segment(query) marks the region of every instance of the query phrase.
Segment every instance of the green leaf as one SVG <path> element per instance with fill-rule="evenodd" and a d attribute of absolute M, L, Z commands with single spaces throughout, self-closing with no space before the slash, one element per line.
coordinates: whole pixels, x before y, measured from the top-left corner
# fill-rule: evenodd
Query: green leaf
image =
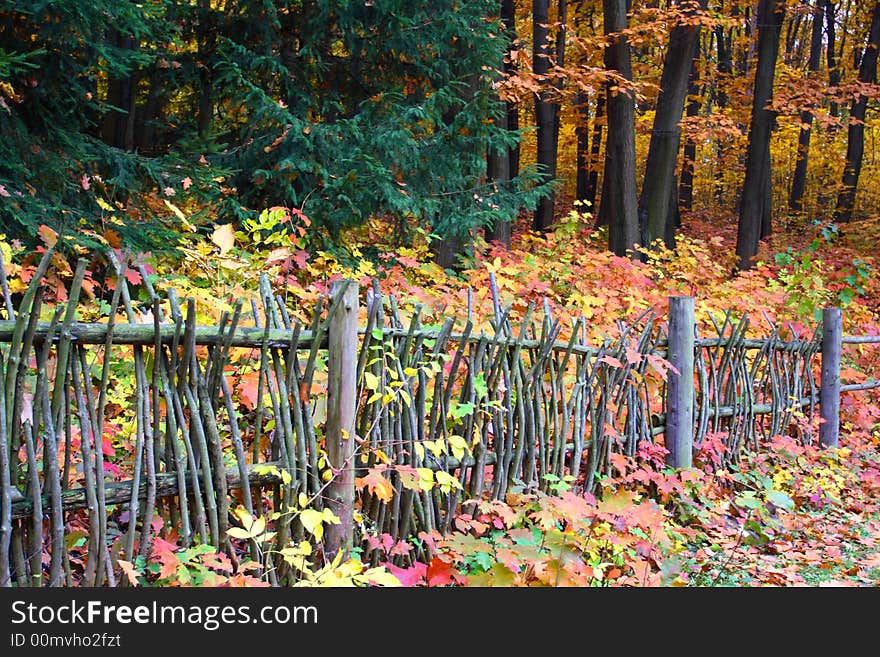
<path fill-rule="evenodd" d="M 772 490 L 766 493 L 766 499 L 777 507 L 781 508 L 787 511 L 793 511 L 795 504 L 791 497 L 781 491 L 776 490 Z"/>

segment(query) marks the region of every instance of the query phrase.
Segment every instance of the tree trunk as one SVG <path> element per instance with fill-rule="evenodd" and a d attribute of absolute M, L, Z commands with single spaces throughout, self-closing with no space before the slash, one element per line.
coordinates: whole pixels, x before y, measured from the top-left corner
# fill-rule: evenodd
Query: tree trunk
<path fill-rule="evenodd" d="M 555 64 L 559 67 L 565 67 L 565 45 L 567 29 L 567 0 L 558 0 L 557 7 L 557 16 L 558 28 L 555 37 Z M 558 161 L 559 143 L 560 119 L 560 112 L 561 108 L 559 102 L 553 102 L 554 119 L 553 128 L 553 159 Z M 559 77 L 556 81 L 555 85 L 559 93 L 556 97 L 559 98 L 564 87 L 564 77 Z"/>
<path fill-rule="evenodd" d="M 605 116 L 606 95 L 604 89 L 599 89 L 593 125 L 590 150 L 589 171 L 586 188 L 582 199 L 590 205 L 595 211 L 597 196 L 600 158 L 602 141 L 603 127 Z"/>
<path fill-rule="evenodd" d="M 199 91 L 197 125 L 199 136 L 205 138 L 208 134 L 212 125 L 214 104 L 213 95 L 213 78 L 211 66 L 216 37 L 210 0 L 199 0 L 198 53 Z"/>
<path fill-rule="evenodd" d="M 693 209 L 693 191 L 694 165 L 696 158 L 696 143 L 693 139 L 689 138 L 685 141 L 678 193 L 679 197 L 679 206 L 689 211 Z M 690 99 L 686 107 L 686 116 L 690 118 L 697 117 L 701 109 L 700 94 L 700 77 L 699 64 L 700 56 L 698 43 L 698 48 L 692 61 L 688 87 L 688 94 Z"/>
<path fill-rule="evenodd" d="M 510 154 L 507 148 L 490 148 L 487 155 L 487 178 L 500 187 L 507 186 L 511 178 L 510 171 Z M 500 243 L 509 250 L 511 243 L 511 221 L 496 220 L 494 224 L 485 228 L 485 236 L 487 241 L 495 241 Z M 503 129 L 508 129 L 508 116 L 506 110 L 497 119 L 496 124 Z"/>
<path fill-rule="evenodd" d="M 805 110 L 800 113 L 801 127 L 799 132 L 798 153 L 789 199 L 789 208 L 795 211 L 802 211 L 802 200 L 805 192 L 813 116 L 811 111 Z M 819 72 L 822 43 L 823 14 L 821 6 L 817 2 L 817 6 L 813 8 L 813 14 L 808 71 L 812 74 Z"/>
<path fill-rule="evenodd" d="M 857 187 L 861 169 L 864 149 L 865 118 L 868 98 L 860 94 L 854 101 L 851 107 L 848 134 L 846 162 L 842 179 L 842 189 L 839 195 L 834 216 L 835 221 L 848 222 L 852 217 Z M 874 7 L 866 46 L 860 62 L 858 81 L 867 84 L 877 83 L 877 72 L 878 50 L 880 48 L 880 1 Z"/>
<path fill-rule="evenodd" d="M 715 97 L 718 108 L 723 109 L 727 107 L 728 101 L 728 95 L 726 89 L 733 72 L 733 62 L 732 53 L 733 33 L 731 29 L 726 35 L 723 26 L 717 26 L 716 31 L 717 63 L 717 82 L 715 90 Z M 716 169 L 714 193 L 715 201 L 718 205 L 723 205 L 725 193 L 723 157 L 724 147 L 719 139 L 716 146 L 718 165 Z"/>
<path fill-rule="evenodd" d="M 774 113 L 767 107 L 772 97 L 773 84 L 779 47 L 779 38 L 784 15 L 784 4 L 773 0 L 760 0 L 758 15 L 758 61 L 756 69 L 745 178 L 742 191 L 736 251 L 740 270 L 751 268 L 763 232 L 769 229 L 772 204 L 766 197 L 767 182 L 771 174 L 769 158 L 769 143 L 774 121 Z"/>
<path fill-rule="evenodd" d="M 495 181 L 502 186 L 507 184 L 515 174 L 510 170 L 513 158 L 512 149 L 503 147 L 499 149 L 489 149 L 487 156 L 487 179 Z M 505 248 L 510 248 L 511 232 L 511 222 L 498 220 L 491 226 L 486 227 L 485 234 L 487 240 L 500 242 Z M 502 0 L 500 6 L 500 16 L 507 32 L 507 37 L 512 45 L 516 37 L 515 28 L 515 4 L 513 0 Z M 497 120 L 497 126 L 504 130 L 512 129 L 510 123 L 511 115 L 517 111 L 513 103 L 505 103 L 503 114 Z M 504 70 L 506 76 L 513 74 L 514 65 L 509 57 L 505 57 Z"/>
<path fill-rule="evenodd" d="M 830 0 L 821 0 L 824 7 L 826 26 L 827 43 L 826 50 L 826 62 L 829 74 L 829 91 L 833 93 L 839 85 L 840 79 L 840 71 L 837 65 L 835 27 L 835 4 Z M 839 119 L 839 104 L 836 102 L 830 102 L 830 115 Z"/>
<path fill-rule="evenodd" d="M 609 223 L 609 249 L 619 256 L 626 256 L 638 241 L 638 203 L 635 176 L 635 102 L 632 90 L 610 88 L 615 85 L 610 82 L 606 85 L 608 122 L 608 127 L 601 212 Z M 627 0 L 603 0 L 605 35 L 614 35 L 604 51 L 605 69 L 615 71 L 627 80 L 632 80 L 631 54 L 628 39 L 617 33 L 627 28 Z"/>
<path fill-rule="evenodd" d="M 517 39 L 516 24 L 516 0 L 501 0 L 501 17 L 512 43 Z M 519 129 L 519 108 L 516 102 L 507 102 L 507 126 L 509 130 L 515 131 Z M 509 149 L 509 176 L 514 179 L 519 173 L 520 146 L 518 142 L 515 146 Z M 512 75 L 516 73 L 517 65 L 511 58 L 505 58 L 504 70 L 506 75 Z"/>
<path fill-rule="evenodd" d="M 535 112 L 537 131 L 537 164 L 541 170 L 543 182 L 555 180 L 557 163 L 554 133 L 556 115 L 554 105 L 550 98 L 552 92 L 547 89 L 546 77 L 550 69 L 551 52 L 549 45 L 548 13 L 550 0 L 533 0 L 533 73 L 540 78 L 545 78 L 542 82 L 543 88 L 535 102 Z M 554 201 L 555 195 L 552 191 L 539 201 L 534 215 L 533 230 L 545 232 L 550 230 L 553 221 Z"/>
<path fill-rule="evenodd" d="M 639 206 L 646 247 L 656 240 L 675 234 L 667 225 L 670 220 L 670 199 L 674 196 L 675 172 L 680 144 L 680 126 L 688 88 L 688 81 L 700 32 L 700 23 L 682 23 L 674 26 L 671 32 L 662 73 L 659 93 Z M 683 19 L 692 18 L 696 11 L 690 7 L 683 11 Z M 705 9 L 707 1 L 701 0 L 701 8 Z M 674 243 L 667 243 L 667 247 L 674 248 Z"/>

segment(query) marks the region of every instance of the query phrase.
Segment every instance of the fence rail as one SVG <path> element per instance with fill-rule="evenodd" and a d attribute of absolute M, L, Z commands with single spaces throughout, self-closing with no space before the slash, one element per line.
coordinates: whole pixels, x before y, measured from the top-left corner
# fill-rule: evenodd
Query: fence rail
<path fill-rule="evenodd" d="M 878 387 L 876 380 L 832 387 L 833 369 L 817 383 L 818 360 L 834 342 L 820 334 L 783 340 L 775 330 L 765 339 L 747 338 L 749 317 L 714 317 L 711 335 L 696 336 L 691 300 L 672 300 L 669 327 L 648 312 L 599 345 L 588 344 L 586 319 L 578 317 L 570 329 L 546 307 L 539 322 L 532 304 L 516 323 L 501 304 L 494 284 L 491 334 L 476 330 L 471 316 L 457 332 L 449 318 L 439 330 L 422 326 L 419 306 L 405 322 L 395 298 L 382 295 L 377 283 L 366 294 L 365 318 L 358 327 L 358 290 L 353 283 L 339 284 L 317 304 L 306 324 L 295 320 L 262 277 L 259 302 L 251 303 L 253 326 L 246 326 L 243 299 L 213 327 L 197 325 L 193 300 L 179 301 L 172 290 L 163 304 L 150 287 L 144 308 L 152 312 L 151 323 L 141 324 L 120 262 L 108 323 L 77 323 L 76 310 L 85 263 L 80 261 L 65 308 L 56 309 L 51 321 L 41 321 L 39 282 L 49 261 L 44 259 L 17 305 L 3 287 L 8 320 L 0 320 L 0 581 L 4 585 L 116 584 L 115 559 L 146 555 L 156 533 L 175 532 L 184 546 L 203 541 L 232 552 L 228 533 L 232 506 L 239 503 L 255 516 L 277 513 L 275 551 L 305 534 L 297 512 L 300 497 L 345 519 L 324 537 L 325 554 L 349 550 L 354 539 L 351 515 L 357 497 L 366 530 L 398 539 L 426 530 L 447 531 L 462 501 L 486 495 L 501 499 L 514 487 L 547 488 L 551 476 L 573 475 L 584 490 L 593 490 L 598 475 L 610 471 L 614 451 L 636 456 L 640 445 L 663 434 L 673 467 L 685 467 L 708 434 L 724 437 L 728 459 L 738 459 L 742 448 L 787 429 L 800 408 L 814 412 L 821 393 L 823 419 L 841 393 Z M 400 473 L 415 466 L 448 473 L 458 485 L 427 491 L 406 487 Z M 392 496 L 368 489 L 355 493 L 355 479 L 384 466 Z M 294 576 L 281 558 L 267 564 L 266 577 L 281 585 Z M 86 549 L 75 553 L 63 540 L 74 525 L 87 533 Z M 880 343 L 875 336 L 844 336 L 837 345 Z M 246 401 L 234 381 L 257 380 Z M 134 388 L 121 394 L 125 373 L 134 373 Z M 116 323 L 117 308 L 126 314 L 127 323 Z"/>

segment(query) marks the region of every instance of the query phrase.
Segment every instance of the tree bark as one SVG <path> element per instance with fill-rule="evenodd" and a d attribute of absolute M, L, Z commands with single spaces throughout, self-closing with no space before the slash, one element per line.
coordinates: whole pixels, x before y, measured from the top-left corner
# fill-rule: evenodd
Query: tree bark
<path fill-rule="evenodd" d="M 213 97 L 213 78 L 211 66 L 216 39 L 210 0 L 199 0 L 198 54 L 199 90 L 197 124 L 199 136 L 205 138 L 209 133 L 213 119 L 214 102 Z"/>
<path fill-rule="evenodd" d="M 582 199 L 590 205 L 595 210 L 597 197 L 599 173 L 599 166 L 602 142 L 603 128 L 605 117 L 606 94 L 603 89 L 599 89 L 594 118 L 590 149 L 589 170 L 586 187 Z"/>
<path fill-rule="evenodd" d="M 826 50 L 826 61 L 829 77 L 829 91 L 833 92 L 838 87 L 840 80 L 840 71 L 837 64 L 836 49 L 835 14 L 835 4 L 830 0 L 821 0 L 824 7 L 826 26 L 827 43 Z M 830 104 L 830 115 L 839 119 L 839 103 L 832 101 Z"/>
<path fill-rule="evenodd" d="M 554 105 L 550 97 L 552 92 L 546 89 L 546 77 L 550 70 L 551 52 L 549 42 L 549 0 L 533 0 L 533 71 L 536 76 L 545 78 L 542 82 L 543 88 L 539 93 L 535 103 L 535 112 L 537 132 L 537 163 L 542 173 L 542 181 L 547 182 L 555 179 L 557 162 L 554 137 L 555 115 Z M 533 223 L 534 230 L 543 232 L 550 231 L 553 219 L 555 193 L 551 191 L 548 195 L 539 200 L 534 216 Z"/>
<path fill-rule="evenodd" d="M 784 17 L 784 4 L 775 0 L 760 0 L 758 16 L 758 61 L 756 69 L 745 178 L 742 192 L 736 249 L 739 269 L 747 269 L 752 266 L 762 234 L 769 230 L 773 202 L 766 198 L 767 183 L 771 174 L 769 158 L 769 144 L 774 121 L 774 113 L 767 107 L 771 100 L 782 24 Z"/>
<path fill-rule="evenodd" d="M 846 162 L 842 179 L 842 188 L 838 198 L 834 217 L 835 221 L 847 222 L 852 219 L 856 193 L 862 165 L 864 145 L 865 120 L 868 98 L 860 94 L 851 105 L 848 132 Z M 874 6 L 866 47 L 860 61 L 858 81 L 868 84 L 877 82 L 878 49 L 880 49 L 880 1 Z"/>
<path fill-rule="evenodd" d="M 696 158 L 696 143 L 693 139 L 689 138 L 685 140 L 678 192 L 679 198 L 679 207 L 690 211 L 693 207 L 693 193 L 694 165 Z M 689 100 L 686 107 L 686 116 L 690 118 L 697 117 L 701 109 L 700 94 L 700 77 L 699 64 L 700 56 L 699 45 L 692 61 L 688 87 Z"/>
<path fill-rule="evenodd" d="M 601 214 L 607 219 L 609 226 L 609 249 L 619 256 L 626 256 L 638 241 L 638 203 L 635 176 L 635 100 L 631 90 L 610 88 L 615 84 L 609 81 L 606 86 L 608 125 Z M 617 33 L 627 28 L 627 0 L 603 0 L 605 34 L 610 36 L 611 40 L 604 50 L 605 69 L 614 71 L 627 80 L 632 80 L 631 52 L 627 38 Z"/>
<path fill-rule="evenodd" d="M 689 77 L 700 32 L 700 24 L 684 22 L 674 26 L 671 32 L 661 78 L 661 83 L 639 205 L 641 225 L 646 247 L 662 237 L 670 248 L 674 248 L 674 230 L 670 230 L 670 199 L 674 196 L 675 172 L 679 152 L 681 131 L 680 126 L 687 94 Z M 693 18 L 695 8 L 689 7 L 683 11 L 683 19 Z M 707 1 L 701 0 L 700 9 L 706 9 Z"/>
<path fill-rule="evenodd" d="M 813 117 L 813 113 L 807 109 L 800 113 L 801 124 L 798 143 L 798 154 L 789 197 L 789 208 L 795 211 L 802 211 L 802 201 L 806 187 L 806 177 L 808 165 Z M 822 45 L 823 10 L 818 3 L 813 9 L 813 16 L 808 67 L 809 74 L 814 74 L 819 71 Z"/>
<path fill-rule="evenodd" d="M 487 157 L 487 178 L 494 181 L 501 186 L 506 185 L 517 174 L 511 171 L 511 167 L 514 157 L 511 148 L 504 147 L 500 148 L 490 148 Z M 487 240 L 499 242 L 506 248 L 510 249 L 511 239 L 511 222 L 498 220 L 491 226 L 486 227 L 485 234 Z M 512 45 L 516 37 L 515 26 L 515 5 L 514 0 L 502 0 L 500 4 L 500 16 L 507 33 L 507 37 Z M 504 106 L 503 114 L 497 119 L 497 126 L 507 131 L 512 129 L 510 121 L 512 115 L 516 113 L 515 103 L 507 102 Z M 506 76 L 513 73 L 514 65 L 509 57 L 505 57 L 504 70 Z"/>

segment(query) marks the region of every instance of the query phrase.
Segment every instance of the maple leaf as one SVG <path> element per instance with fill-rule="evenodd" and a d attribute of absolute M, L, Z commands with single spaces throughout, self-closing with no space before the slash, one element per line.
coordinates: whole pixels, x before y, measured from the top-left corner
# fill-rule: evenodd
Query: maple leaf
<path fill-rule="evenodd" d="M 183 178 L 181 182 L 182 186 L 185 191 L 189 189 L 191 187 L 192 183 L 192 182 L 191 178 L 187 176 L 187 177 Z"/>
<path fill-rule="evenodd" d="M 406 587 L 415 587 L 426 583 L 426 579 L 428 567 L 425 563 L 415 562 L 413 566 L 409 568 L 401 568 L 392 564 L 386 564 L 386 568 L 399 580 L 401 586 Z"/>
<path fill-rule="evenodd" d="M 445 561 L 438 555 L 433 558 L 427 568 L 426 577 L 428 586 L 433 587 L 446 586 L 458 583 L 459 584 L 466 584 L 467 578 L 456 570 L 451 564 Z"/>
<path fill-rule="evenodd" d="M 227 555 L 222 553 L 211 552 L 201 556 L 202 563 L 207 567 L 224 572 L 231 573 L 233 569 L 233 565 Z"/>
<path fill-rule="evenodd" d="M 180 560 L 176 554 L 172 551 L 167 549 L 162 549 L 157 552 L 154 550 L 153 558 L 157 560 L 161 563 L 161 569 L 158 575 L 158 579 L 166 579 L 171 577 L 177 573 L 178 568 L 181 564 Z"/>
<path fill-rule="evenodd" d="M 394 493 L 394 489 L 390 481 L 383 475 L 384 466 L 378 466 L 370 469 L 365 477 L 356 478 L 355 483 L 356 487 L 361 488 L 365 487 L 382 501 L 387 503 L 391 501 Z"/>
<path fill-rule="evenodd" d="M 133 586 L 139 586 L 140 582 L 137 578 L 139 574 L 134 565 L 130 562 L 125 560 L 119 559 L 118 562 L 129 582 Z"/>
<path fill-rule="evenodd" d="M 252 372 L 240 375 L 238 382 L 235 387 L 238 393 L 239 399 L 244 406 L 249 410 L 255 410 L 258 399 L 258 389 L 260 377 L 260 372 Z"/>

